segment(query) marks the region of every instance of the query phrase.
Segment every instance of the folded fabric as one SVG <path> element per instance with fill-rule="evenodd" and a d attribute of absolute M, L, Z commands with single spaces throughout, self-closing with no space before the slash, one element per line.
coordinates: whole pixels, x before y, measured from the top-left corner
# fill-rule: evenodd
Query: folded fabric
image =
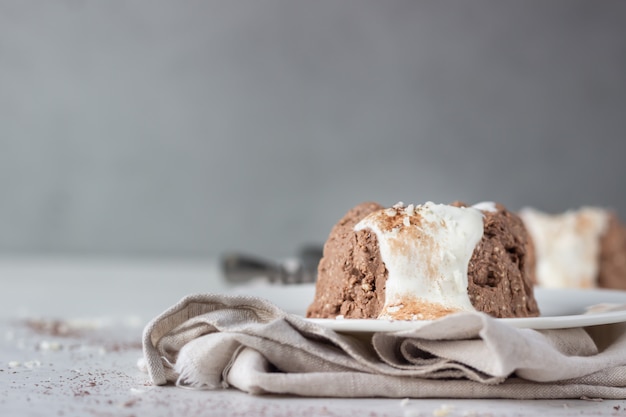
<path fill-rule="evenodd" d="M 170 383 L 201 389 L 219 389 L 232 387 L 254 394 L 268 393 L 336 397 L 523 398 L 626 398 L 626 327 L 622 324 L 555 330 L 538 330 L 514 328 L 482 313 L 459 313 L 419 325 L 411 331 L 367 334 L 342 334 L 283 311 L 267 301 L 256 297 L 200 294 L 186 297 L 150 322 L 144 330 L 143 345 L 145 365 L 153 383 L 159 385 Z"/>

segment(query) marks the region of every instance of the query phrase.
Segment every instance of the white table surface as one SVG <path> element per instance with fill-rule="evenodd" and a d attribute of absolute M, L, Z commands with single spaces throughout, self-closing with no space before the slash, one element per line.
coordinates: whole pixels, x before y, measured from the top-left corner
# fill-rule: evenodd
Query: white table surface
<path fill-rule="evenodd" d="M 429 416 L 527 416 L 541 415 L 562 416 L 626 416 L 626 400 L 599 401 L 581 400 L 442 400 L 301 398 L 282 396 L 254 396 L 232 390 L 214 391 L 195 391 L 168 386 L 156 387 L 150 385 L 147 375 L 139 371 L 136 364 L 141 354 L 141 332 L 145 323 L 187 294 L 205 292 L 240 292 L 266 296 L 289 310 L 308 302 L 310 287 L 291 288 L 289 297 L 269 286 L 260 284 L 234 289 L 224 283 L 215 262 L 169 261 L 133 261 L 3 258 L 0 264 L 0 416 L 190 416 L 200 415 L 221 416 L 399 416 L 406 417 Z"/>

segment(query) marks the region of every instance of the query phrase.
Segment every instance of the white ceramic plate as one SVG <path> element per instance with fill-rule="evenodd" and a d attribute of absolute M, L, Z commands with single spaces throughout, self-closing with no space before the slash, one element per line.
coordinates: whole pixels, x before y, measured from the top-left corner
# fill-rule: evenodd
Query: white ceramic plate
<path fill-rule="evenodd" d="M 544 329 L 556 329 L 599 325 L 626 322 L 626 291 L 604 290 L 556 289 L 547 289 L 535 288 L 535 294 L 541 313 L 541 317 L 525 318 L 510 318 L 498 320 L 519 328 Z M 308 319 L 308 320 L 340 332 L 355 333 L 389 332 L 416 329 L 429 322 L 427 321 L 394 321 L 371 319 Z M 598 312 L 587 312 L 589 307 L 603 305 Z M 609 311 L 612 306 L 617 311 Z"/>

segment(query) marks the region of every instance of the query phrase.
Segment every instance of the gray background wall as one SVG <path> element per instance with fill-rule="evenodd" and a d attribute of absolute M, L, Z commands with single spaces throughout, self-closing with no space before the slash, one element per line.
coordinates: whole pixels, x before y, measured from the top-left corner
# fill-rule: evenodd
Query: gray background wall
<path fill-rule="evenodd" d="M 497 200 L 515 210 L 527 204 L 553 212 L 589 203 L 613 208 L 626 220 L 625 166 L 626 136 L 626 2 L 620 1 L 225 1 L 69 1 L 0 0 L 0 254 L 68 254 L 96 256 L 213 256 L 233 248 L 268 256 L 288 256 L 303 242 L 323 242 L 331 226 L 348 208 L 364 200 L 392 203 Z"/>

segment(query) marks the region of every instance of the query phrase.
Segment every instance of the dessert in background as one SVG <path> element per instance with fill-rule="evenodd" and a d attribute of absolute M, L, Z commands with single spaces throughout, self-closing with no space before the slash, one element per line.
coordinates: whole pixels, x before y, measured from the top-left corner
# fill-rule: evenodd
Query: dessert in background
<path fill-rule="evenodd" d="M 613 212 L 597 207 L 584 207 L 577 210 L 572 210 L 558 214 L 547 214 L 531 208 L 525 208 L 519 213 L 531 237 L 535 249 L 537 285 L 548 288 L 606 288 L 626 290 L 626 228 Z"/>
<path fill-rule="evenodd" d="M 520 218 L 500 204 L 484 203 L 469 207 L 461 203 L 447 205 L 428 202 L 422 205 L 405 205 L 401 203 L 387 209 L 376 203 L 363 203 L 353 208 L 334 226 L 324 247 L 324 253 L 319 265 L 315 297 L 307 312 L 307 317 L 326 318 L 371 318 L 405 320 L 429 320 L 460 311 L 481 311 L 496 317 L 526 317 L 540 315 L 533 293 L 534 266 L 529 251 L 532 247 L 525 228 Z"/>

